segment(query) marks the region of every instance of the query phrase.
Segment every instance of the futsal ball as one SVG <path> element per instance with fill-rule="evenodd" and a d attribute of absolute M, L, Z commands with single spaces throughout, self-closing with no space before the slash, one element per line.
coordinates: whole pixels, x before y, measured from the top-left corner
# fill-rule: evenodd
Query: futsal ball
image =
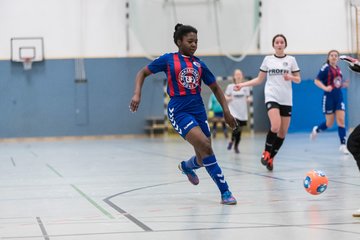
<path fill-rule="evenodd" d="M 328 183 L 328 179 L 326 175 L 323 171 L 319 170 L 310 170 L 306 175 L 303 182 L 304 187 L 307 192 L 313 195 L 317 195 L 322 193 L 327 189 Z"/>

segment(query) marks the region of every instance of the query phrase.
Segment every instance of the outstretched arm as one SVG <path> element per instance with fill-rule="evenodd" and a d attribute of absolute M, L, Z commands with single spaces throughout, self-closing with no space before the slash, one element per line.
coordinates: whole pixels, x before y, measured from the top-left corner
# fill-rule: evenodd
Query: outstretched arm
<path fill-rule="evenodd" d="M 246 87 L 255 86 L 261 84 L 264 80 L 266 76 L 266 72 L 260 71 L 257 77 L 248 81 L 240 83 L 235 85 L 234 88 L 235 91 L 239 91 L 242 87 Z"/>
<path fill-rule="evenodd" d="M 150 70 L 146 67 L 143 67 L 137 74 L 135 80 L 135 85 L 134 94 L 131 100 L 129 107 L 131 112 L 136 112 L 140 104 L 141 98 L 141 94 L 142 88 L 145 78 L 151 74 Z"/>

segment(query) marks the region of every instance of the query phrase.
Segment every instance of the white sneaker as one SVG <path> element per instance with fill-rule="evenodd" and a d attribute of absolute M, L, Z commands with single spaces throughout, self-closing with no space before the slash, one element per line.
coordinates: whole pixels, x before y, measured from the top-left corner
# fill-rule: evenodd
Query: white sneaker
<path fill-rule="evenodd" d="M 355 217 L 360 217 L 360 209 L 359 209 L 355 211 L 352 216 Z"/>
<path fill-rule="evenodd" d="M 339 148 L 339 151 L 342 152 L 342 153 L 347 155 L 350 154 L 350 153 L 347 148 L 345 144 L 341 144 Z"/>
<path fill-rule="evenodd" d="M 318 127 L 316 126 L 314 126 L 310 135 L 310 140 L 314 140 L 316 137 L 318 133 L 317 130 Z"/>

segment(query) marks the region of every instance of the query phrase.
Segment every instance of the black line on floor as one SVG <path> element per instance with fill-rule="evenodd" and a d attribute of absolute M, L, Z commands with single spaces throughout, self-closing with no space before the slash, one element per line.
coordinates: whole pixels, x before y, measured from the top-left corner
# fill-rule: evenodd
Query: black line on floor
<path fill-rule="evenodd" d="M 237 172 L 244 173 L 248 174 L 253 175 L 269 178 L 282 181 L 286 181 L 293 182 L 293 180 L 291 180 L 283 178 L 276 177 L 265 174 L 259 173 L 248 171 L 240 170 L 233 168 L 226 167 L 222 166 L 221 168 Z"/>
<path fill-rule="evenodd" d="M 360 184 L 351 183 L 340 181 L 332 180 L 328 180 L 331 182 L 339 183 L 342 184 L 356 186 L 360 186 Z"/>
<path fill-rule="evenodd" d="M 175 181 L 177 182 L 172 182 L 159 184 L 148 186 L 132 189 L 130 190 L 115 194 L 104 199 L 103 201 L 127 218 L 145 231 L 153 231 L 152 229 L 127 212 L 112 202 L 110 199 L 115 197 L 121 195 L 131 192 L 139 190 L 151 188 L 161 186 L 184 182 L 185 181 Z"/>
<path fill-rule="evenodd" d="M 43 223 L 42 222 L 40 218 L 41 217 L 36 217 L 36 219 L 40 228 L 42 233 L 45 240 L 50 240 L 50 239 L 47 233 Z"/>
<path fill-rule="evenodd" d="M 121 208 L 119 207 L 108 199 L 104 199 L 105 204 L 106 203 L 114 209 L 120 213 L 125 217 L 129 219 L 130 221 L 134 223 L 145 231 L 148 232 L 152 232 L 153 230 L 149 227 L 130 214 Z"/>
<path fill-rule="evenodd" d="M 16 164 L 12 156 L 11 158 L 10 158 L 12 163 L 15 168 L 16 166 Z"/>
<path fill-rule="evenodd" d="M 356 236 L 360 235 L 358 232 L 352 231 L 343 230 L 327 228 L 324 226 L 339 226 L 359 224 L 360 223 L 348 222 L 337 222 L 339 223 L 317 224 L 294 224 L 289 225 L 283 224 L 269 224 L 254 226 L 242 226 L 236 227 L 238 226 L 230 227 L 205 227 L 199 228 L 177 229 L 166 229 L 153 231 L 153 232 L 160 233 L 178 232 L 201 231 L 226 230 L 233 229 L 257 229 L 259 232 L 261 229 L 272 228 L 289 228 L 293 227 L 304 228 L 308 228 L 327 231 L 332 231 L 346 233 L 356 235 Z M 66 234 L 62 234 L 50 235 L 55 238 L 64 237 L 71 237 L 90 236 L 111 235 L 115 234 L 119 234 L 119 235 L 132 233 L 133 234 L 139 234 L 139 233 L 143 234 L 145 232 L 133 231 L 114 231 L 110 232 L 98 232 L 88 233 Z M 26 239 L 35 238 L 39 236 L 16 236 L 6 237 L 6 236 L 1 239 Z"/>

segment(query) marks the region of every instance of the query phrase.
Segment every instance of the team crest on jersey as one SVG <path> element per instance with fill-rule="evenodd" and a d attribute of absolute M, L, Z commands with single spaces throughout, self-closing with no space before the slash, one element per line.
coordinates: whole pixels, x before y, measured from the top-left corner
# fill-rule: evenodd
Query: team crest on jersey
<path fill-rule="evenodd" d="M 196 67 L 200 68 L 201 66 L 199 62 L 194 61 L 193 63 Z"/>
<path fill-rule="evenodd" d="M 283 66 L 286 67 L 288 66 L 288 62 L 283 62 Z"/>
<path fill-rule="evenodd" d="M 333 82 L 335 87 L 336 88 L 340 88 L 342 84 L 342 78 L 340 76 L 336 76 L 338 77 L 334 78 Z"/>
<path fill-rule="evenodd" d="M 199 73 L 196 69 L 192 68 L 185 68 L 179 73 L 179 77 L 178 78 L 180 82 L 184 87 L 188 89 L 192 89 L 196 88 L 199 84 L 199 78 L 200 80 Z"/>

